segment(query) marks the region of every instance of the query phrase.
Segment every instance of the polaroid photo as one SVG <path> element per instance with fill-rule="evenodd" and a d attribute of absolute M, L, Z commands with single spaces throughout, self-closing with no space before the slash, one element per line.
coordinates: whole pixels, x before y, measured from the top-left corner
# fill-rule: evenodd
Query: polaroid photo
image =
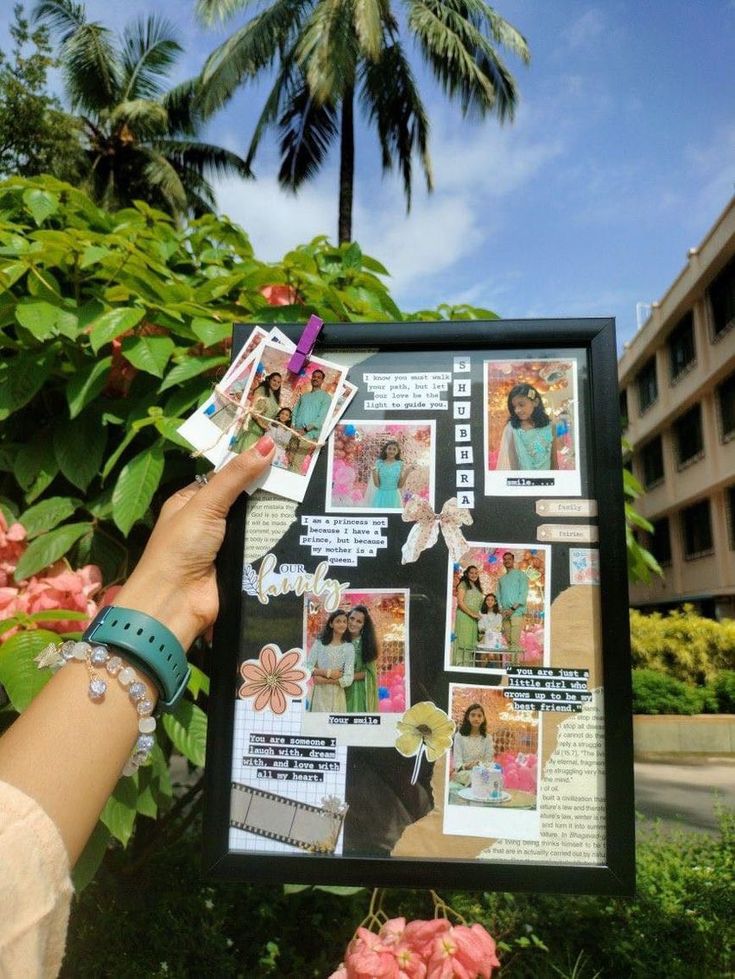
<path fill-rule="evenodd" d="M 408 705 L 410 688 L 409 623 L 409 589 L 350 589 L 345 592 L 341 609 L 331 613 L 325 610 L 323 600 L 310 593 L 304 597 L 303 643 L 310 679 L 302 722 L 302 734 L 318 737 L 336 737 L 338 745 L 382 747 L 393 747 L 397 734 L 397 724 Z"/>
<path fill-rule="evenodd" d="M 503 676 L 509 666 L 534 667 L 548 665 L 550 650 L 550 611 L 551 547 L 547 545 L 468 542 L 468 549 L 457 563 L 448 561 L 445 646 L 445 670 Z"/>
<path fill-rule="evenodd" d="M 579 406 L 576 362 L 572 360 L 539 358 L 532 360 L 504 360 L 484 361 L 484 441 L 485 495 L 522 496 L 578 496 L 582 492 L 579 456 Z"/>
<path fill-rule="evenodd" d="M 255 327 L 243 346 L 242 350 L 208 399 L 179 427 L 178 433 L 218 468 L 230 457 L 230 448 L 237 435 L 237 407 L 244 399 L 244 393 L 251 379 L 254 365 L 258 362 L 260 349 L 266 339 L 282 346 L 291 352 L 296 346 L 276 327 L 268 333 L 260 327 Z M 247 351 L 247 355 L 243 357 L 243 351 Z"/>
<path fill-rule="evenodd" d="M 242 403 L 248 412 L 246 421 L 230 446 L 227 458 L 254 445 L 264 433 L 270 434 L 276 443 L 276 454 L 271 470 L 250 488 L 249 492 L 261 488 L 298 502 L 302 500 L 327 430 L 328 421 L 334 410 L 335 399 L 343 385 L 347 372 L 346 368 L 312 355 L 298 374 L 289 371 L 287 365 L 292 352 L 269 339 L 256 352 L 258 358 L 242 396 Z"/>
<path fill-rule="evenodd" d="M 328 421 L 326 429 L 325 437 L 329 436 L 351 402 L 357 392 L 357 386 L 353 384 L 348 380 L 344 380 L 342 386 L 337 393 L 333 412 Z"/>
<path fill-rule="evenodd" d="M 444 834 L 505 839 L 536 840 L 540 838 L 539 804 L 541 720 L 538 712 L 518 711 L 500 688 L 451 683 L 449 689 L 449 713 L 457 726 L 446 775 L 443 829 Z"/>
<path fill-rule="evenodd" d="M 432 420 L 383 420 L 345 419 L 337 425 L 329 444 L 328 461 L 326 512 L 401 513 L 405 496 L 410 494 L 422 497 L 434 508 L 436 465 L 436 423 Z"/>

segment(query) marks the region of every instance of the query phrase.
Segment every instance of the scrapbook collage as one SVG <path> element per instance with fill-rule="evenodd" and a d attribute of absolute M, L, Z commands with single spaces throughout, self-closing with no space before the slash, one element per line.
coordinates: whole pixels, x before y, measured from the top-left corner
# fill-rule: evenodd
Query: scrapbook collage
<path fill-rule="evenodd" d="M 336 865 L 371 857 L 389 863 L 428 861 L 598 867 L 606 861 L 606 792 L 597 505 L 590 453 L 589 367 L 584 349 L 396 349 L 318 344 L 296 372 L 288 367 L 296 342 L 278 331 L 242 331 L 240 353 L 212 397 L 182 430 L 197 448 L 218 464 L 274 426 L 278 429 L 276 465 L 265 483 L 248 497 L 239 531 L 239 563 L 221 568 L 223 588 L 240 594 L 227 640 L 237 639 L 236 675 L 224 683 L 230 699 L 229 745 L 216 750 L 230 752 L 228 789 L 217 789 L 227 808 L 227 853 L 249 858 L 291 857 L 288 880 L 309 879 L 309 871 L 294 862 L 318 855 Z"/>

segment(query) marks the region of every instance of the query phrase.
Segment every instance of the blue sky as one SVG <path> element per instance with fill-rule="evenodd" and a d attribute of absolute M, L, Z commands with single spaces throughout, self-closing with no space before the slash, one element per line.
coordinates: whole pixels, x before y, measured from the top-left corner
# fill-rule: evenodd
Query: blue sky
<path fill-rule="evenodd" d="M 566 0 L 499 0 L 496 9 L 526 35 L 533 55 L 530 67 L 508 58 L 521 94 L 515 122 L 501 127 L 495 119 L 465 122 L 415 58 L 414 62 L 430 117 L 435 192 L 429 196 L 417 178 L 411 214 L 406 216 L 399 178 L 382 176 L 376 141 L 364 128 L 359 131 L 354 235 L 365 251 L 380 259 L 392 273 L 391 290 L 403 309 L 427 308 L 442 302 L 469 302 L 493 308 L 504 317 L 616 316 L 620 344 L 636 331 L 635 303 L 659 299 L 685 263 L 687 248 L 697 245 L 735 191 L 735 0 L 606 0 L 596 3 Z M 273 140 L 263 144 L 256 162 L 257 182 L 225 182 L 218 187 L 219 208 L 248 229 L 259 257 L 274 261 L 290 248 L 321 233 L 336 237 L 337 154 L 319 177 L 295 197 L 277 189 L 278 150 Z M 175 24 L 185 51 L 174 80 L 194 74 L 217 42 L 245 21 L 242 13 L 214 31 L 195 22 L 193 0 L 87 0 L 88 16 L 118 30 L 130 19 L 154 9 Z M 244 153 L 266 91 L 265 83 L 243 90 L 209 125 L 207 137 Z M 0 39 L 9 18 L 9 2 L 0 13 Z"/>

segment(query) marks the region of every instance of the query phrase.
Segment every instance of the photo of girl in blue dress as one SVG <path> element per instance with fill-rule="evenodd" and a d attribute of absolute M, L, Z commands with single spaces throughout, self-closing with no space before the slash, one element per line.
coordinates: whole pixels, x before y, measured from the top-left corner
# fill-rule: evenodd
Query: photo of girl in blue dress
<path fill-rule="evenodd" d="M 376 491 L 373 497 L 372 506 L 376 508 L 388 508 L 395 509 L 401 507 L 401 495 L 399 491 L 403 488 L 408 477 L 415 467 L 412 463 L 407 465 L 402 461 L 400 446 L 397 441 L 391 440 L 384 444 L 372 470 L 372 478 Z"/>
<path fill-rule="evenodd" d="M 557 453 L 556 430 L 549 417 L 540 394 L 531 384 L 522 383 L 514 386 L 508 394 L 507 403 L 509 417 L 503 433 L 496 469 L 549 471 L 557 469 Z"/>

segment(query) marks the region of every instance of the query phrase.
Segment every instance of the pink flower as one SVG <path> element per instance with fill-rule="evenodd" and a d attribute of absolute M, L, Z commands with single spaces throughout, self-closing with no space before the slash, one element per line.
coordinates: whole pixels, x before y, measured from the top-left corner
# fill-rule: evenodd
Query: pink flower
<path fill-rule="evenodd" d="M 299 302 L 299 295 L 293 287 L 283 284 L 274 284 L 261 287 L 260 292 L 266 300 L 270 306 L 278 306 L 293 305 Z"/>
<path fill-rule="evenodd" d="M 69 570 L 64 561 L 59 561 L 47 569 L 41 577 L 32 577 L 25 582 L 18 599 L 19 610 L 31 614 L 37 612 L 59 609 L 64 609 L 86 613 L 88 620 L 57 620 L 44 622 L 44 627 L 60 633 L 83 630 L 97 611 L 97 606 L 92 597 L 101 587 L 102 577 L 100 569 L 94 565 L 87 565 L 75 571 Z"/>
<path fill-rule="evenodd" d="M 404 934 L 404 941 L 413 948 L 422 956 L 427 958 L 433 948 L 435 938 L 450 929 L 450 923 L 444 918 L 438 918 L 426 921 L 420 920 L 410 922 L 406 927 Z"/>
<path fill-rule="evenodd" d="M 500 965 L 495 953 L 495 943 L 483 927 L 474 923 L 471 927 L 461 925 L 453 927 L 435 939 L 433 952 L 429 960 L 426 979 L 450 979 L 455 976 L 459 979 L 490 979 L 493 968 Z"/>
<path fill-rule="evenodd" d="M 18 522 L 9 525 L 1 509 L 0 511 L 0 587 L 6 586 L 12 580 L 18 561 L 26 548 L 26 529 Z"/>
<path fill-rule="evenodd" d="M 347 971 L 345 966 L 342 962 L 337 970 L 328 977 L 328 979 L 349 979 Z"/>
<path fill-rule="evenodd" d="M 292 649 L 282 655 L 279 647 L 272 643 L 266 645 L 261 649 L 258 661 L 247 661 L 240 666 L 240 673 L 246 682 L 240 687 L 239 696 L 242 700 L 254 696 L 253 710 L 260 711 L 268 708 L 276 714 L 283 714 L 287 706 L 287 696 L 300 698 L 303 694 L 300 683 L 306 676 L 305 670 L 294 668 L 300 659 L 300 650 Z"/>

